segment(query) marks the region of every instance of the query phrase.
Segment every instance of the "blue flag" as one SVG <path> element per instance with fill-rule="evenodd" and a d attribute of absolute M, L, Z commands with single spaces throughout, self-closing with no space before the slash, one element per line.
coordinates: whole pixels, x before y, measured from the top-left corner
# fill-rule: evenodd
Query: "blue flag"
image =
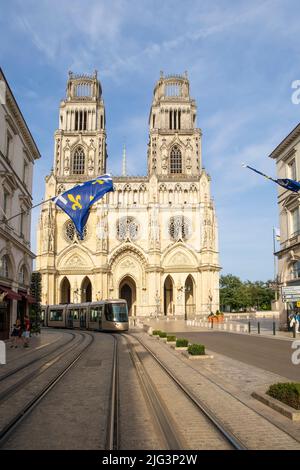
<path fill-rule="evenodd" d="M 89 181 L 79 184 L 59 195 L 52 198 L 52 201 L 65 212 L 66 212 L 73 222 L 79 234 L 81 239 L 83 239 L 83 231 L 89 216 L 89 211 L 91 206 L 108 192 L 113 191 L 113 182 L 110 175 L 103 175 Z"/>
<path fill-rule="evenodd" d="M 274 179 L 271 177 L 259 171 L 254 168 L 247 165 L 243 164 L 243 166 L 257 173 L 274 182 L 283 187 L 296 193 L 300 191 L 300 182 L 287 178 L 281 179 Z"/>

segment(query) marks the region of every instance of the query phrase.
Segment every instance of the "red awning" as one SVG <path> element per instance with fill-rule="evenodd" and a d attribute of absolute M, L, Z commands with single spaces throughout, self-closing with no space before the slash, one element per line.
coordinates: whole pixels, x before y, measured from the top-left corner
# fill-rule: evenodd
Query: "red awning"
<path fill-rule="evenodd" d="M 0 289 L 0 295 L 5 292 L 7 294 L 4 296 L 4 300 L 9 299 L 21 300 L 22 298 L 22 296 L 16 292 L 15 292 L 8 288 L 1 286 Z"/>

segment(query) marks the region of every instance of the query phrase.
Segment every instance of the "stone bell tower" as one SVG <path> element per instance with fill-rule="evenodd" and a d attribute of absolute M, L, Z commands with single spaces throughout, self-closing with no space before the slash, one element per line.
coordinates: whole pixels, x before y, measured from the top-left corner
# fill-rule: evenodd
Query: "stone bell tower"
<path fill-rule="evenodd" d="M 149 175 L 155 174 L 159 176 L 163 175 L 173 177 L 177 177 L 199 176 L 201 172 L 201 133 L 200 129 L 196 128 L 196 113 L 197 109 L 195 100 L 190 97 L 189 87 L 189 81 L 187 77 L 187 72 L 183 75 L 169 75 L 164 77 L 161 71 L 161 75 L 154 89 L 154 95 L 149 118 L 150 136 L 148 154 L 148 171 Z"/>
<path fill-rule="evenodd" d="M 65 98 L 60 102 L 59 113 L 59 125 L 54 134 L 54 160 L 53 169 L 50 174 L 46 177 L 45 200 L 61 193 L 77 184 L 105 173 L 107 156 L 106 147 L 105 110 L 100 81 L 99 82 L 96 71 L 91 75 L 69 73 Z M 93 282 L 93 292 L 92 287 L 93 279 L 88 277 L 92 263 L 90 256 L 95 256 L 95 265 L 102 267 L 105 261 L 100 257 L 107 251 L 107 239 L 103 237 L 96 237 L 96 228 L 100 230 L 105 221 L 105 213 L 100 212 L 101 204 L 95 204 L 90 211 L 89 221 L 85 229 L 84 240 L 80 240 L 73 223 L 64 212 L 57 208 L 51 201 L 42 206 L 38 227 L 37 240 L 37 256 L 36 265 L 42 276 L 42 302 L 52 304 L 60 302 L 95 300 L 97 291 L 102 289 Z"/>
<path fill-rule="evenodd" d="M 61 101 L 59 113 L 59 127 L 55 134 L 54 175 L 59 178 L 76 181 L 93 177 L 106 172 L 106 146 L 105 113 L 104 103 L 102 97 L 102 92 L 101 85 L 97 77 L 97 71 L 92 75 L 76 75 L 69 71 L 69 79 L 67 83 L 66 98 Z"/>

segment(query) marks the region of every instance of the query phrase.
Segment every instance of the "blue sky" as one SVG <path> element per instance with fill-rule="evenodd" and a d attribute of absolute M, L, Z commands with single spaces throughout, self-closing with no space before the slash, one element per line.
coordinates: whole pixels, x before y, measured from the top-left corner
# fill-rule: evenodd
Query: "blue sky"
<path fill-rule="evenodd" d="M 275 163 L 266 157 L 300 120 L 300 106 L 292 103 L 292 82 L 300 78 L 300 5 L 298 1 L 200 1 L 90 0 L 86 2 L 75 0 L 10 0 L 0 0 L 0 63 L 42 154 L 42 159 L 36 163 L 34 175 L 34 202 L 40 201 L 43 196 L 41 183 L 53 164 L 53 134 L 58 125 L 58 108 L 60 99 L 64 96 L 68 70 L 78 73 L 90 73 L 97 68 L 102 85 L 107 117 L 109 168 L 115 175 L 121 172 L 122 143 L 126 141 L 128 160 L 128 173 L 133 174 L 145 174 L 148 133 L 148 117 L 154 85 L 161 69 L 167 74 L 188 72 L 191 85 L 191 93 L 198 103 L 198 126 L 203 130 L 203 164 L 212 178 L 212 191 L 216 206 L 219 228 L 220 259 L 224 274 L 230 272 L 244 279 L 267 279 L 273 277 L 272 226 L 278 225 L 277 192 L 275 185 L 241 167 L 242 162 L 247 162 L 270 174 L 275 174 Z M 39 212 L 35 210 L 33 216 L 33 249 L 35 249 L 35 225 Z"/>

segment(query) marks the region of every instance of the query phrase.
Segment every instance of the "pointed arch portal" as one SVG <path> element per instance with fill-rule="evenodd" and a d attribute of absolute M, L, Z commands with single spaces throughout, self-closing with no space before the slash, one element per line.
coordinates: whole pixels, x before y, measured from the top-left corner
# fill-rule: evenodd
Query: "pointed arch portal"
<path fill-rule="evenodd" d="M 87 277 L 85 277 L 82 282 L 81 289 L 81 296 L 82 302 L 91 302 L 92 300 L 92 285 L 90 279 Z"/>
<path fill-rule="evenodd" d="M 173 282 L 172 277 L 168 276 L 165 281 L 164 284 L 164 315 L 172 315 L 174 312 L 173 290 Z"/>
<path fill-rule="evenodd" d="M 128 312 L 129 316 L 136 315 L 136 284 L 134 280 L 130 277 L 128 275 L 126 278 L 122 280 L 119 286 L 119 296 L 121 299 L 125 299 L 127 302 L 128 308 Z"/>
<path fill-rule="evenodd" d="M 194 317 L 195 313 L 195 289 L 194 285 L 195 285 L 193 278 L 190 274 L 186 279 L 185 286 L 185 318 L 186 320 L 192 317 Z"/>
<path fill-rule="evenodd" d="M 70 295 L 71 289 L 69 280 L 65 277 L 64 277 L 61 283 L 60 294 L 60 303 L 65 304 L 70 303 Z"/>

